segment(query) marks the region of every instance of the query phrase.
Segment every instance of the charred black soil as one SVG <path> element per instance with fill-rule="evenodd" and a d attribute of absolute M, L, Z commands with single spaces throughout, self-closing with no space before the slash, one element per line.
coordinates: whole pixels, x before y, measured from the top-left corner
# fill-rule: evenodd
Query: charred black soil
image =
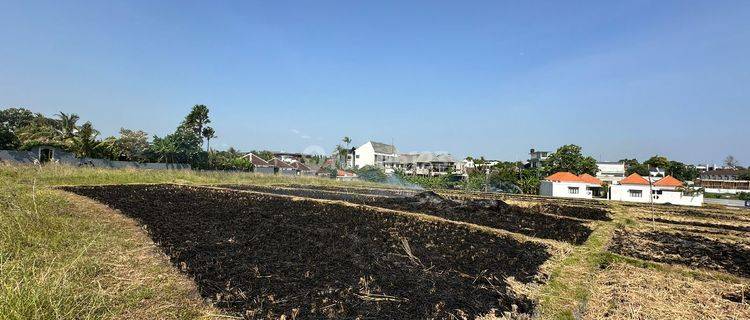
<path fill-rule="evenodd" d="M 253 318 L 327 318 L 406 319 L 468 317 L 509 310 L 515 305 L 521 313 L 532 313 L 534 305 L 531 301 L 512 292 L 505 279 L 510 276 L 523 283 L 534 282 L 540 266 L 551 256 L 544 245 L 514 239 L 443 221 L 427 221 L 404 215 L 360 208 L 239 192 L 168 185 L 122 185 L 118 186 L 68 187 L 63 189 L 98 200 L 140 221 L 177 267 L 194 277 L 202 296 L 215 302 L 218 307 Z"/>
<path fill-rule="evenodd" d="M 612 252 L 641 259 L 664 263 L 675 264 L 718 270 L 742 277 L 750 277 L 750 247 L 741 243 L 728 243 L 705 237 L 683 233 L 672 233 L 656 231 L 642 232 L 629 232 L 622 230 L 617 230 L 610 246 Z"/>
<path fill-rule="evenodd" d="M 661 218 L 642 218 L 638 220 L 646 222 L 654 221 L 655 222 L 670 224 L 679 225 L 699 227 L 703 227 L 717 229 L 736 231 L 745 232 L 750 232 L 750 227 L 746 226 L 731 225 L 706 222 L 694 221 L 689 221 L 677 220 Z"/>
<path fill-rule="evenodd" d="M 467 198 L 463 200 L 451 200 L 429 191 L 419 193 L 412 196 L 389 196 L 349 193 L 296 188 L 280 188 L 245 185 L 224 186 L 240 190 L 249 190 L 322 199 L 338 200 L 390 209 L 422 213 L 457 221 L 467 222 L 523 234 L 529 236 L 567 242 L 575 244 L 581 244 L 587 240 L 592 231 L 584 222 L 574 219 L 569 219 L 563 216 L 586 217 L 600 219 L 607 218 L 606 211 L 592 208 L 542 205 L 529 208 L 506 204 L 503 200 Z M 540 211 L 549 212 L 554 215 L 540 213 Z"/>

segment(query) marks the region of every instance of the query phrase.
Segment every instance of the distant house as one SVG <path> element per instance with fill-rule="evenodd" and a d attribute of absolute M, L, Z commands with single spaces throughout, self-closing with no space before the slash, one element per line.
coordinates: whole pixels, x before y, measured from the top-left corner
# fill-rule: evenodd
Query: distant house
<path fill-rule="evenodd" d="M 700 173 L 700 178 L 696 181 L 696 185 L 704 188 L 706 192 L 713 193 L 718 193 L 735 194 L 741 192 L 750 192 L 750 180 L 742 180 L 740 177 L 746 174 L 750 174 L 750 170 L 724 169 L 718 169 Z"/>
<path fill-rule="evenodd" d="M 569 172 L 558 172 L 545 178 L 540 184 L 539 194 L 545 196 L 572 198 L 592 199 L 595 193 L 598 193 L 603 183 L 591 175 L 584 175 L 578 176 Z"/>
<path fill-rule="evenodd" d="M 683 205 L 696 206 L 701 206 L 703 202 L 703 193 L 687 194 L 683 189 L 685 183 L 669 175 L 663 178 L 655 178 L 650 176 L 645 178 L 636 173 L 634 173 L 622 180 L 617 184 L 611 186 L 609 196 L 610 200 L 646 203 Z"/>
<path fill-rule="evenodd" d="M 529 155 L 528 166 L 530 168 L 539 168 L 542 166 L 542 162 L 546 160 L 551 153 L 552 152 L 546 151 L 538 151 L 534 149 L 530 149 Z"/>
<path fill-rule="evenodd" d="M 267 162 L 270 164 L 274 167 L 274 173 L 284 175 L 296 175 L 297 171 L 294 167 L 278 158 L 274 158 Z"/>
<path fill-rule="evenodd" d="M 259 173 L 270 174 L 274 174 L 274 167 L 271 163 L 252 153 L 245 154 L 242 158 L 247 158 L 253 165 L 253 172 Z"/>
<path fill-rule="evenodd" d="M 310 175 L 314 174 L 314 171 L 308 166 L 298 161 L 294 161 L 290 163 L 290 166 L 293 167 L 298 175 Z"/>
<path fill-rule="evenodd" d="M 338 180 L 342 180 L 346 181 L 355 180 L 358 178 L 358 175 L 354 173 L 339 169 L 337 171 L 336 179 Z"/>
<path fill-rule="evenodd" d="M 398 170 L 407 174 L 412 175 L 433 176 L 444 175 L 452 173 L 456 170 L 456 162 L 452 155 L 448 154 L 441 154 L 429 152 L 422 152 L 418 153 L 413 153 L 399 154 L 396 159 L 385 163 L 386 172 Z"/>
<path fill-rule="evenodd" d="M 397 160 L 398 152 L 395 146 L 378 142 L 370 141 L 354 149 L 347 157 L 347 163 L 350 167 L 359 168 L 369 165 L 385 168 L 385 163 L 392 163 Z"/>
<path fill-rule="evenodd" d="M 626 169 L 624 163 L 620 162 L 598 162 L 597 167 L 596 178 L 602 181 L 607 183 L 612 184 L 616 183 L 625 178 Z"/>
<path fill-rule="evenodd" d="M 287 163 L 291 163 L 295 161 L 302 161 L 304 156 L 302 153 L 284 152 L 273 152 L 273 157 L 281 160 Z"/>

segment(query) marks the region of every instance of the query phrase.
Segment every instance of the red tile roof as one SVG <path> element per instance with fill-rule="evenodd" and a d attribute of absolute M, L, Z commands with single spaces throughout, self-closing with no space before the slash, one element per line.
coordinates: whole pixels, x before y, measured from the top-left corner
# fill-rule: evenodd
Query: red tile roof
<path fill-rule="evenodd" d="M 272 166 L 267 161 L 252 153 L 249 153 L 243 157 L 248 157 L 250 161 L 254 166 L 259 167 L 263 167 Z"/>
<path fill-rule="evenodd" d="M 595 177 L 585 173 L 578 176 L 578 177 L 585 182 L 591 184 L 600 185 L 600 187 L 603 183 L 602 181 Z"/>
<path fill-rule="evenodd" d="M 339 169 L 337 171 L 337 176 L 340 177 L 357 177 L 357 175 L 355 173 L 349 172 Z"/>
<path fill-rule="evenodd" d="M 298 170 L 303 171 L 311 171 L 311 169 L 309 167 L 302 163 L 297 161 L 291 163 L 291 166 Z"/>
<path fill-rule="evenodd" d="M 292 169 L 294 168 L 287 163 L 276 158 L 274 158 L 268 162 L 270 163 L 270 164 L 281 169 Z"/>
<path fill-rule="evenodd" d="M 649 185 L 649 181 L 644 178 L 637 173 L 634 173 L 629 176 L 623 179 L 619 182 L 620 184 L 641 185 Z"/>
<path fill-rule="evenodd" d="M 557 182 L 577 182 L 584 183 L 586 182 L 579 177 L 572 173 L 568 172 L 557 172 L 545 178 L 545 180 Z"/>
<path fill-rule="evenodd" d="M 662 187 L 681 187 L 685 184 L 683 182 L 675 178 L 670 175 L 669 175 L 652 184 L 655 186 Z"/>

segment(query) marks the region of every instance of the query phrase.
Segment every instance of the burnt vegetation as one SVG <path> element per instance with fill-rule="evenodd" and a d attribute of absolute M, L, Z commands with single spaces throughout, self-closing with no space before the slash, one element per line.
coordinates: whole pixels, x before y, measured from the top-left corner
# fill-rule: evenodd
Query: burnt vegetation
<path fill-rule="evenodd" d="M 550 256 L 544 244 L 521 242 L 512 238 L 445 221 L 419 219 L 397 213 L 343 205 L 242 192 L 168 185 L 121 185 L 92 187 L 67 187 L 63 189 L 100 201 L 139 221 L 170 258 L 174 265 L 194 278 L 203 297 L 212 300 L 219 308 L 251 318 L 326 318 L 396 319 L 473 317 L 513 310 L 522 313 L 532 313 L 534 305 L 530 300 L 513 292 L 506 281 L 509 276 L 524 284 L 535 281 L 540 267 Z"/>
<path fill-rule="evenodd" d="M 388 190 L 380 194 L 362 194 L 337 191 L 331 187 L 321 190 L 306 188 L 280 188 L 246 185 L 226 186 L 233 189 L 257 191 L 278 194 L 333 200 L 338 200 L 396 210 L 422 213 L 451 220 L 471 223 L 509 231 L 535 237 L 567 242 L 574 244 L 581 244 L 586 241 L 592 230 L 586 225 L 587 221 L 580 219 L 599 220 L 609 219 L 605 210 L 596 208 L 561 206 L 544 204 L 528 208 L 508 204 L 499 199 L 487 199 L 465 198 L 456 200 L 445 198 L 433 192 L 427 191 L 403 196 Z"/>
<path fill-rule="evenodd" d="M 615 253 L 651 261 L 717 270 L 743 277 L 750 277 L 750 247 L 742 243 L 732 243 L 697 235 L 657 231 L 649 231 L 643 232 L 618 230 L 615 234 L 610 250 Z"/>

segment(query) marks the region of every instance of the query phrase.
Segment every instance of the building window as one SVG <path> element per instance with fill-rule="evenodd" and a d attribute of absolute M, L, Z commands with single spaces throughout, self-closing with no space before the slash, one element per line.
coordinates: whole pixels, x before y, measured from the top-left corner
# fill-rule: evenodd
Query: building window
<path fill-rule="evenodd" d="M 641 198 L 642 196 L 642 190 L 629 190 L 629 194 L 631 198 Z"/>
<path fill-rule="evenodd" d="M 360 155 L 358 154 L 355 156 L 358 160 L 360 157 Z"/>
<path fill-rule="evenodd" d="M 579 194 L 579 187 L 568 187 L 568 190 L 569 194 Z"/>

